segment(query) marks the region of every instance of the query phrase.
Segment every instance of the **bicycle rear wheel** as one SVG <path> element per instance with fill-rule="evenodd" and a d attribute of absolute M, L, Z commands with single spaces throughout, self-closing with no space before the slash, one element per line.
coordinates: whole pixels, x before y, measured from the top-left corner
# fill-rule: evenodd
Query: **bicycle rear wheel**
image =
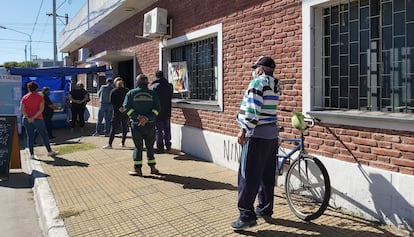
<path fill-rule="evenodd" d="M 299 218 L 306 221 L 313 220 L 321 216 L 328 206 L 331 192 L 330 180 L 326 169 L 320 160 L 313 156 L 305 154 L 302 154 L 299 158 L 293 161 L 288 170 L 286 175 L 285 192 L 289 206 L 293 213 Z"/>

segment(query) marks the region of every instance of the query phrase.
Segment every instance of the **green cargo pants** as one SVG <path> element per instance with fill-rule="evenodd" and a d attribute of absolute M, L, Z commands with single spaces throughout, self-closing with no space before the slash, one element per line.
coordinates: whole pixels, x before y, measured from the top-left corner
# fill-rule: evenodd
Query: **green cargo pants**
<path fill-rule="evenodd" d="M 135 146 L 133 154 L 134 168 L 142 168 L 142 159 L 143 145 L 145 141 L 145 145 L 147 152 L 147 163 L 150 167 L 156 164 L 154 156 L 154 144 L 156 137 L 155 123 L 148 123 L 144 126 L 138 125 L 137 121 L 131 123 L 133 141 Z"/>

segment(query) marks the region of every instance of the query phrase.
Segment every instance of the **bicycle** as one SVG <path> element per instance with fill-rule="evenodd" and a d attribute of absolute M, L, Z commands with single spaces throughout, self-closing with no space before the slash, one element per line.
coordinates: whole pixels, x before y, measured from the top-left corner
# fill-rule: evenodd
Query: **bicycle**
<path fill-rule="evenodd" d="M 313 156 L 305 153 L 304 146 L 305 137 L 304 136 L 304 131 L 314 126 L 315 121 L 320 121 L 313 117 L 304 119 L 305 126 L 299 129 L 300 133 L 300 138 L 287 138 L 279 137 L 278 141 L 279 145 L 279 151 L 277 155 L 277 173 L 280 177 L 282 175 L 285 164 L 288 164 L 285 180 L 285 193 L 289 207 L 294 214 L 299 218 L 305 221 L 311 221 L 321 216 L 328 207 L 331 191 L 330 181 L 328 173 L 325 167 L 320 160 Z M 288 151 L 281 145 L 288 142 L 292 142 L 296 144 L 292 150 Z M 300 113 L 302 120 L 304 116 Z M 296 114 L 297 112 L 292 112 Z"/>

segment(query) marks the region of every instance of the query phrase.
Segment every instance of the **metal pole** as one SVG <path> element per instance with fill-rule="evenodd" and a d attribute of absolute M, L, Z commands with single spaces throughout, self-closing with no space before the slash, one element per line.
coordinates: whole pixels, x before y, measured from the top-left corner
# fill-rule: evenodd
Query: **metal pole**
<path fill-rule="evenodd" d="M 31 35 L 29 35 L 29 51 L 30 61 L 33 61 L 32 54 L 32 42 Z"/>
<path fill-rule="evenodd" d="M 57 45 L 56 26 L 56 0 L 53 0 L 53 41 L 54 57 L 54 66 L 57 66 Z"/>
<path fill-rule="evenodd" d="M 25 62 L 27 62 L 27 45 L 25 45 L 25 50 L 24 48 L 25 56 Z"/>

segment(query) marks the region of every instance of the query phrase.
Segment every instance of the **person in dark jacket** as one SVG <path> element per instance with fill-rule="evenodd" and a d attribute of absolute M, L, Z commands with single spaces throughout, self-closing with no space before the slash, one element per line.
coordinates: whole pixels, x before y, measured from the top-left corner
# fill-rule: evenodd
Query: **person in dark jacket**
<path fill-rule="evenodd" d="M 42 92 L 44 99 L 44 106 L 43 117 L 46 127 L 48 133 L 49 139 L 53 139 L 55 138 L 53 135 L 52 131 L 53 127 L 52 120 L 54 114 L 54 110 L 62 109 L 52 103 L 49 97 L 50 93 L 50 88 L 48 87 L 44 87 L 42 88 Z"/>
<path fill-rule="evenodd" d="M 172 105 L 173 85 L 167 81 L 167 80 L 164 76 L 162 71 L 156 71 L 155 75 L 157 79 L 151 84 L 150 89 L 156 92 L 160 100 L 160 112 L 156 119 L 156 153 L 164 153 L 164 144 L 167 151 L 171 149 L 171 109 Z"/>
<path fill-rule="evenodd" d="M 71 132 L 74 128 L 77 120 L 79 117 L 79 127 L 80 125 L 82 132 L 84 127 L 85 122 L 84 115 L 86 107 L 86 105 L 90 99 L 89 98 L 89 94 L 84 88 L 84 84 L 79 82 L 75 85 L 77 86 L 71 90 L 68 95 L 68 98 L 71 103 L 71 109 L 72 119 L 70 124 L 71 130 Z"/>
<path fill-rule="evenodd" d="M 122 138 L 120 146 L 125 148 L 125 143 L 128 130 L 128 122 L 129 118 L 128 118 L 127 114 L 123 113 L 122 105 L 126 95 L 129 90 L 124 87 L 124 81 L 119 77 L 114 79 L 116 88 L 111 91 L 110 96 L 110 101 L 113 107 L 113 114 L 111 122 L 111 127 L 108 144 L 103 147 L 105 149 L 112 149 L 112 145 L 115 135 L 116 130 L 121 126 L 122 128 Z"/>
<path fill-rule="evenodd" d="M 148 88 L 148 79 L 145 75 L 141 74 L 136 77 L 137 84 L 137 88 L 130 90 L 126 95 L 123 104 L 123 111 L 130 117 L 131 123 L 133 141 L 135 146 L 133 154 L 134 170 L 129 172 L 130 175 L 138 176 L 142 176 L 141 166 L 142 168 L 142 160 L 143 142 L 145 142 L 145 146 L 147 150 L 147 164 L 150 166 L 151 174 L 159 174 L 158 170 L 155 166 L 156 164 L 154 156 L 155 128 L 155 119 L 160 110 L 160 104 L 159 99 L 156 93 Z"/>

